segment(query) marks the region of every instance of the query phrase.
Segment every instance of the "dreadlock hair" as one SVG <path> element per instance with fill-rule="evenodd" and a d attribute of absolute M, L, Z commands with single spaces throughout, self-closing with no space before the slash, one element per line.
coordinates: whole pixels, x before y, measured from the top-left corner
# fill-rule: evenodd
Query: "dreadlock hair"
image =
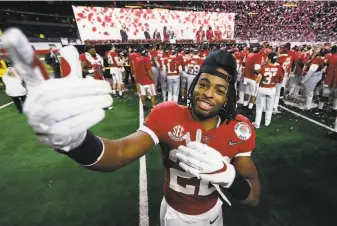
<path fill-rule="evenodd" d="M 224 106 L 223 106 L 218 114 L 220 116 L 221 122 L 221 123 L 225 122 L 227 125 L 231 121 L 236 119 L 237 112 L 236 101 L 237 103 L 236 89 L 234 84 L 233 83 L 229 83 L 228 89 L 226 95 L 226 102 Z M 199 73 L 193 80 L 189 89 L 186 97 L 188 101 L 188 109 L 192 111 L 192 100 L 193 92 L 199 80 L 201 73 Z"/>

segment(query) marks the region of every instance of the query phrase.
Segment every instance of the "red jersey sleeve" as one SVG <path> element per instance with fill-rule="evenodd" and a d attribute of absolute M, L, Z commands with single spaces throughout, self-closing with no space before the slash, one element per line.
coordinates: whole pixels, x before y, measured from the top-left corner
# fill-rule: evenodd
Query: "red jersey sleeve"
<path fill-rule="evenodd" d="M 151 136 L 156 146 L 157 145 L 163 137 L 165 132 L 163 126 L 163 121 L 165 118 L 165 116 L 178 106 L 178 104 L 174 102 L 162 102 L 154 107 L 151 111 L 150 113 L 145 120 L 144 125 L 139 128 L 139 130 L 144 132 Z"/>
<path fill-rule="evenodd" d="M 237 135 L 240 131 L 238 130 L 250 130 L 251 135 L 250 136 L 247 140 L 241 141 L 243 142 L 239 145 L 238 146 L 238 150 L 235 156 L 236 157 L 247 156 L 251 156 L 251 152 L 255 149 L 255 143 L 256 135 L 255 130 L 253 126 L 249 120 L 245 117 L 241 115 L 238 115 L 236 119 L 240 121 L 240 122 L 235 125 L 234 130 L 235 128 L 235 132 Z"/>
<path fill-rule="evenodd" d="M 80 61 L 85 61 L 86 60 L 85 53 L 81 53 L 83 54 L 80 54 Z"/>

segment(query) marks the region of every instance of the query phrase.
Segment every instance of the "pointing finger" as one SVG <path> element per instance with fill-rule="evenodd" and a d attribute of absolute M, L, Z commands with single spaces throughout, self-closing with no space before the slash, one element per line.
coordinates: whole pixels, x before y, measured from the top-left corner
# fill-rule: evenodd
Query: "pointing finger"
<path fill-rule="evenodd" d="M 17 71 L 29 88 L 30 87 L 38 85 L 42 83 L 49 78 L 48 72 L 47 71 L 43 64 L 35 53 L 28 40 L 26 36 L 22 32 L 22 31 L 16 28 L 11 28 L 6 30 L 1 38 L 3 46 L 8 52 L 9 57 L 12 61 Z"/>

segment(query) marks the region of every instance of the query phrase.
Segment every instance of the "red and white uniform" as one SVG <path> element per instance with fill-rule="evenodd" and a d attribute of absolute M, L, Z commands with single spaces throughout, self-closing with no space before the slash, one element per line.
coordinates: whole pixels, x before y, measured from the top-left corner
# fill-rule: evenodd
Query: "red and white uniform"
<path fill-rule="evenodd" d="M 235 58 L 237 63 L 237 69 L 238 75 L 237 80 L 240 81 L 243 69 L 243 61 L 245 57 L 244 53 L 239 51 L 237 52 L 235 52 L 234 55 Z"/>
<path fill-rule="evenodd" d="M 146 94 L 146 90 L 148 90 L 151 95 L 151 96 L 155 96 L 156 94 L 154 83 L 155 82 L 149 78 L 147 70 L 153 71 L 152 70 L 150 57 L 148 56 L 141 56 L 137 58 L 135 63 L 136 73 L 136 83 L 139 83 L 140 87 L 140 91 L 142 96 L 145 96 Z"/>
<path fill-rule="evenodd" d="M 206 33 L 206 37 L 208 41 L 213 41 L 214 34 L 212 30 L 207 30 Z"/>
<path fill-rule="evenodd" d="M 337 54 L 335 53 L 336 54 L 332 54 L 326 57 L 327 63 L 328 65 L 326 71 L 326 76 L 324 82 L 325 85 L 327 85 L 332 88 L 337 88 Z"/>
<path fill-rule="evenodd" d="M 193 57 L 186 61 L 184 65 L 185 65 L 184 70 L 185 68 L 185 72 L 189 75 L 195 76 L 199 73 L 201 66 L 204 60 L 197 56 L 193 56 Z"/>
<path fill-rule="evenodd" d="M 289 75 L 290 74 L 293 61 L 293 57 L 287 54 L 281 54 L 278 59 L 277 62 L 280 64 L 286 75 Z"/>
<path fill-rule="evenodd" d="M 261 67 L 261 69 L 260 73 L 262 74 L 262 78 L 259 87 L 259 91 L 262 89 L 273 89 L 275 88 L 277 83 L 282 83 L 284 76 L 284 72 L 280 65 L 278 64 L 266 64 Z"/>
<path fill-rule="evenodd" d="M 160 59 L 162 59 L 161 63 L 166 70 L 167 74 L 167 78 L 170 79 L 179 78 L 180 76 L 180 70 L 182 67 L 182 62 L 180 58 L 176 55 L 168 55 L 170 56 L 165 56 Z"/>
<path fill-rule="evenodd" d="M 174 218 L 178 215 L 180 219 L 186 219 L 192 221 L 189 225 L 195 225 L 192 220 L 214 220 L 222 211 L 218 193 L 214 187 L 208 182 L 198 179 L 180 168 L 178 162 L 170 157 L 170 153 L 173 149 L 177 149 L 181 145 L 186 145 L 185 139 L 185 135 L 188 131 L 191 135 L 191 140 L 196 140 L 196 130 L 202 129 L 202 143 L 206 144 L 220 152 L 223 156 L 227 156 L 231 159 L 241 156 L 250 156 L 255 146 L 255 140 L 256 134 L 251 124 L 248 119 L 241 115 L 237 115 L 237 120 L 232 120 L 229 124 L 223 123 L 216 128 L 208 131 L 204 130 L 201 124 L 194 120 L 190 111 L 186 106 L 181 106 L 174 102 L 163 102 L 154 108 L 146 119 L 144 125 L 139 130 L 143 131 L 151 136 L 155 144 L 160 144 L 165 173 L 164 192 L 164 198 L 161 210 L 161 220 L 167 221 L 167 213 Z M 230 145 L 233 141 L 237 145 Z M 179 225 L 177 224 L 164 224 L 167 225 Z M 169 212 L 164 208 L 169 208 Z M 220 223 L 214 225 L 222 225 Z"/>
<path fill-rule="evenodd" d="M 262 55 L 259 53 L 249 53 L 246 58 L 246 62 L 243 75 L 244 77 L 245 78 L 250 79 L 255 81 L 256 77 L 255 70 L 255 66 L 257 65 L 261 65 L 262 63 Z"/>
<path fill-rule="evenodd" d="M 262 55 L 259 53 L 249 53 L 247 57 L 246 58 L 246 62 L 245 67 L 243 71 L 243 80 L 240 84 L 240 89 L 241 95 L 240 93 L 240 98 L 243 99 L 243 93 L 254 96 L 256 95 L 256 87 L 257 89 L 256 80 L 255 67 L 260 66 L 261 68 L 262 60 Z"/>
<path fill-rule="evenodd" d="M 104 80 L 103 72 L 104 68 L 104 63 L 102 58 L 97 53 L 95 57 L 92 57 L 89 53 L 85 52 L 87 53 L 82 53 L 80 56 L 80 60 L 86 62 L 87 68 L 90 71 L 94 71 L 91 73 L 89 72 L 89 74 L 84 76 L 89 76 L 94 77 L 94 79 L 100 80 Z"/>
<path fill-rule="evenodd" d="M 157 57 L 158 59 L 158 51 L 156 50 L 151 50 L 149 51 L 149 55 L 151 62 L 151 66 L 153 67 L 157 67 L 157 66 L 154 61 L 154 57 L 155 59 Z"/>

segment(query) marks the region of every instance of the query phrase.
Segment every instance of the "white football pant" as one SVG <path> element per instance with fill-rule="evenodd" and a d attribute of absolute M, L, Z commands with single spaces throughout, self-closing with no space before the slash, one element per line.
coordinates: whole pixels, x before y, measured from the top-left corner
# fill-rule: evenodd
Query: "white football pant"
<path fill-rule="evenodd" d="M 268 88 L 260 87 L 256 98 L 256 113 L 255 122 L 254 124 L 258 127 L 260 126 L 262 115 L 263 110 L 265 110 L 265 125 L 267 126 L 269 125 L 271 121 L 274 104 L 276 91 L 276 88 Z"/>
<path fill-rule="evenodd" d="M 166 101 L 167 99 L 167 72 L 163 70 L 164 71 L 160 71 L 160 82 L 161 86 L 162 94 L 163 101 Z"/>
<path fill-rule="evenodd" d="M 179 91 L 180 83 L 180 77 L 177 78 L 175 75 L 174 78 L 171 78 L 169 75 L 167 78 L 167 85 L 168 97 L 168 101 L 173 101 L 178 102 Z"/>
<path fill-rule="evenodd" d="M 152 70 L 154 81 L 155 87 L 157 87 L 159 78 L 159 72 L 157 68 L 158 67 L 152 66 Z"/>
<path fill-rule="evenodd" d="M 243 77 L 243 79 L 241 83 L 240 84 L 240 88 L 239 97 L 240 101 L 243 100 L 245 101 L 243 102 L 244 106 L 247 106 L 249 101 L 249 97 L 248 100 L 244 100 L 244 95 L 254 96 L 256 92 L 256 81 L 248 78 Z"/>
<path fill-rule="evenodd" d="M 123 84 L 122 77 L 122 73 L 120 68 L 119 68 L 114 67 L 110 68 L 110 74 L 112 75 L 113 83 L 118 84 Z"/>
<path fill-rule="evenodd" d="M 155 86 L 154 84 L 142 85 L 140 83 L 140 90 L 141 96 L 147 96 L 147 93 L 151 94 L 149 95 L 152 96 L 156 96 L 156 91 Z"/>
<path fill-rule="evenodd" d="M 217 204 L 210 210 L 208 212 L 198 215 L 187 215 L 179 212 L 175 210 L 170 206 L 168 204 L 165 199 L 164 197 L 161 203 L 160 216 L 160 226 L 223 226 L 222 205 L 222 201 L 218 200 Z"/>
<path fill-rule="evenodd" d="M 305 109 L 310 110 L 311 108 L 312 100 L 314 95 L 314 91 L 317 84 L 322 78 L 322 72 L 316 72 L 308 71 L 308 73 L 303 77 L 302 82 L 303 83 L 305 99 L 304 106 Z"/>

